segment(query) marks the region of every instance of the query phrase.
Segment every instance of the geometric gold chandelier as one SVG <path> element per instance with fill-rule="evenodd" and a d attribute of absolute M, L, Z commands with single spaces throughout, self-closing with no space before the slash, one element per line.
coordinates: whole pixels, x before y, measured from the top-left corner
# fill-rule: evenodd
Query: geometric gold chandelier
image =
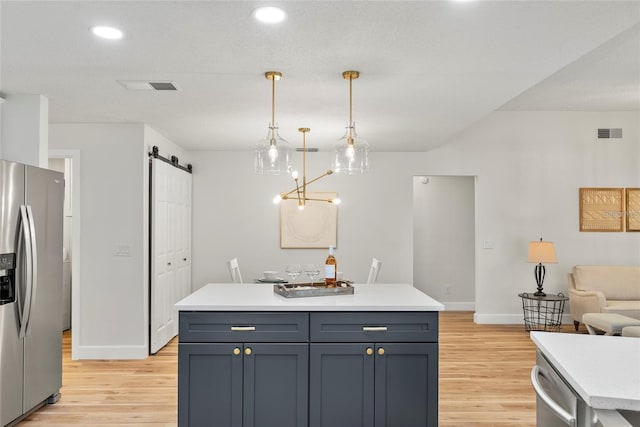
<path fill-rule="evenodd" d="M 330 169 L 314 179 L 307 180 L 306 175 L 306 155 L 307 151 L 306 142 L 306 135 L 310 130 L 310 128 L 299 128 L 298 130 L 303 134 L 303 145 L 302 149 L 303 157 L 303 169 L 302 182 L 300 182 L 298 171 L 293 171 L 291 174 L 296 187 L 289 191 L 278 194 L 274 199 L 274 203 L 278 203 L 282 200 L 295 199 L 299 210 L 304 210 L 307 201 L 317 201 L 333 203 L 337 205 L 341 203 L 339 198 L 311 198 L 307 196 L 307 186 L 333 173 L 333 170 Z"/>

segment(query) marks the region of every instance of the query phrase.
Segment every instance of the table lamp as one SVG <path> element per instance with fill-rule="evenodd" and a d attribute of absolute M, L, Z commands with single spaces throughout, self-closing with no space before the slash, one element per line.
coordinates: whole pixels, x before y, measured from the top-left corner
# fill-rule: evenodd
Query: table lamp
<path fill-rule="evenodd" d="M 537 263 L 534 270 L 534 275 L 536 279 L 537 287 L 537 292 L 534 293 L 534 296 L 547 296 L 543 291 L 543 283 L 545 275 L 545 267 L 542 263 L 557 263 L 557 260 L 553 244 L 552 242 L 543 242 L 541 237 L 539 241 L 534 241 L 529 243 L 528 254 L 528 262 L 533 263 Z"/>

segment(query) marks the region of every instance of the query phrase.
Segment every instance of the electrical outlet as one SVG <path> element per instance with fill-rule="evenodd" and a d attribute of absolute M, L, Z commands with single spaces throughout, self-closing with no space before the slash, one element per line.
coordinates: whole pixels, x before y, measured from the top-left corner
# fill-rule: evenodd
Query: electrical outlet
<path fill-rule="evenodd" d="M 119 257 L 131 257 L 131 246 L 129 245 L 116 245 L 114 251 L 114 256 Z"/>

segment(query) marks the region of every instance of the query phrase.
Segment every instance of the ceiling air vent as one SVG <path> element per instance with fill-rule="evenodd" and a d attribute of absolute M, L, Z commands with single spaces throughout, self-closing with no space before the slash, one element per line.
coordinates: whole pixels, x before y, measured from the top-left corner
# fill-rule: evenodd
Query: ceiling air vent
<path fill-rule="evenodd" d="M 306 149 L 306 152 L 318 152 L 318 148 L 308 148 L 310 147 L 306 148 Z M 297 147 L 296 150 L 298 152 L 304 152 L 305 150 L 305 149 L 301 148 L 302 147 Z"/>
<path fill-rule="evenodd" d="M 173 82 L 149 82 L 149 84 L 154 90 L 161 91 L 176 91 L 177 89 Z"/>
<path fill-rule="evenodd" d="M 178 89 L 174 82 L 168 81 L 127 81 L 119 80 L 118 82 L 128 90 L 137 91 L 177 91 Z"/>
<path fill-rule="evenodd" d="M 603 139 L 621 139 L 622 137 L 622 129 L 620 128 L 598 128 L 597 131 L 597 138 L 598 140 Z"/>

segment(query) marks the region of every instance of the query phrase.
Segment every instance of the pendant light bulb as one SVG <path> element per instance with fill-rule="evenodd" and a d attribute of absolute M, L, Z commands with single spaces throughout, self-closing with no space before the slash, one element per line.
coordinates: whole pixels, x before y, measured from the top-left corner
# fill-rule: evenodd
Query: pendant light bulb
<path fill-rule="evenodd" d="M 353 162 L 354 161 L 355 153 L 355 148 L 354 150 L 353 144 L 347 144 L 347 147 L 345 151 L 345 154 L 349 161 L 349 162 Z"/>
<path fill-rule="evenodd" d="M 277 161 L 278 155 L 278 151 L 276 147 L 275 143 L 274 143 L 270 145 L 269 152 L 268 152 L 271 163 L 275 163 Z"/>
<path fill-rule="evenodd" d="M 281 202 L 282 198 L 280 194 L 279 194 L 274 197 L 273 202 L 275 204 L 279 204 Z"/>
<path fill-rule="evenodd" d="M 260 141 L 256 147 L 255 156 L 255 172 L 263 174 L 288 174 L 291 170 L 291 159 L 293 155 L 293 150 L 288 142 L 281 137 L 278 132 L 278 127 L 275 120 L 275 82 L 281 79 L 282 73 L 275 71 L 270 71 L 265 73 L 265 78 L 271 81 L 272 88 L 271 105 L 271 120 L 266 138 Z"/>
<path fill-rule="evenodd" d="M 358 137 L 355 128 L 355 123 L 352 118 L 352 82 L 359 77 L 359 71 L 347 71 L 343 72 L 343 78 L 349 80 L 349 120 L 347 123 L 345 135 L 334 145 L 332 168 L 334 172 L 339 173 L 351 174 L 368 172 L 369 168 L 369 144 L 363 139 Z"/>

